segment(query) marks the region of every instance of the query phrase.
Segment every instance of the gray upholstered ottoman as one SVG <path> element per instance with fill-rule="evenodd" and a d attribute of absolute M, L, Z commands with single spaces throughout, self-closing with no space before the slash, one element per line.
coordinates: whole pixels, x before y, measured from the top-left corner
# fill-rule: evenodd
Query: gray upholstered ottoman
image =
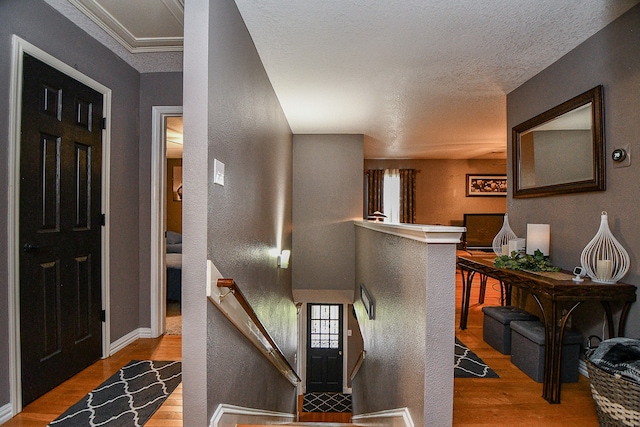
<path fill-rule="evenodd" d="M 544 376 L 544 353 L 545 345 L 544 340 L 545 334 L 543 322 L 537 321 L 533 322 L 529 321 L 524 322 L 514 321 L 511 325 L 512 336 L 511 343 L 511 362 L 537 382 L 543 382 Z M 583 336 L 579 333 L 565 328 L 563 343 L 561 366 L 561 382 L 578 382 L 578 364 Z"/>
<path fill-rule="evenodd" d="M 488 306 L 481 308 L 484 314 L 483 325 L 483 337 L 484 341 L 503 354 L 511 354 L 511 334 L 510 323 L 513 321 L 537 321 L 538 317 L 517 307 L 511 306 Z"/>

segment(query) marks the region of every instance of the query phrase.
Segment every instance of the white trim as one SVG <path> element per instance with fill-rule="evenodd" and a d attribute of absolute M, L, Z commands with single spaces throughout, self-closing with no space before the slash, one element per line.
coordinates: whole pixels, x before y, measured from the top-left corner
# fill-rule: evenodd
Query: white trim
<path fill-rule="evenodd" d="M 111 356 L 115 354 L 124 348 L 141 338 L 151 338 L 151 333 L 150 328 L 138 328 L 115 341 L 111 344 L 109 356 Z"/>
<path fill-rule="evenodd" d="M 166 117 L 183 116 L 183 106 L 152 106 L 151 173 L 151 216 L 150 221 L 151 229 L 150 266 L 151 270 L 150 279 L 150 311 L 151 337 L 155 338 L 163 334 L 166 328 L 165 320 L 166 314 L 166 262 L 164 254 L 166 253 L 164 234 L 166 227 L 166 155 L 165 134 L 166 130 L 165 121 Z"/>
<path fill-rule="evenodd" d="M 109 272 L 110 186 L 111 91 L 108 87 L 101 84 L 28 42 L 13 34 L 12 39 L 12 66 L 10 88 L 8 167 L 8 192 L 7 209 L 8 255 L 9 340 L 10 398 L 13 416 L 22 410 L 20 351 L 19 296 L 19 188 L 20 140 L 23 54 L 27 53 L 70 77 L 95 90 L 103 95 L 103 115 L 106 119 L 106 128 L 103 132 L 102 151 L 102 211 L 106 214 L 106 224 L 101 231 L 101 260 L 102 306 L 106 313 L 106 319 L 102 326 L 102 355 L 106 358 L 110 350 L 110 291 Z"/>
<path fill-rule="evenodd" d="M 347 394 L 351 394 L 351 388 L 348 387 L 348 383 L 350 380 L 350 376 L 348 370 L 349 346 L 348 325 L 349 321 L 348 304 L 343 303 L 342 323 L 343 323 L 342 333 L 343 361 L 343 388 L 342 393 Z"/>
<path fill-rule="evenodd" d="M 302 394 L 306 393 L 307 362 L 308 334 L 308 304 L 331 304 L 342 305 L 343 309 L 342 318 L 343 326 L 342 330 L 343 352 L 343 388 L 342 393 L 347 394 L 352 394 L 352 388 L 346 386 L 350 380 L 348 366 L 349 350 L 348 323 L 349 319 L 348 306 L 353 303 L 306 301 L 295 301 L 302 303 L 298 320 L 298 326 L 299 330 L 298 337 L 298 358 L 296 368 L 300 376 L 301 380 L 298 384 L 298 394 Z"/>
<path fill-rule="evenodd" d="M 120 22 L 101 5 L 96 0 L 69 0 L 69 2 L 75 6 L 98 26 L 124 47 L 131 53 L 172 52 L 183 52 L 184 36 L 150 37 L 137 37 L 133 34 Z M 178 0 L 161 0 L 177 23 L 184 27 L 184 5 Z"/>
<path fill-rule="evenodd" d="M 291 422 L 296 420 L 296 415 L 288 413 L 276 412 L 224 404 L 219 404 L 211 418 L 209 425 L 211 427 L 234 427 L 238 424 L 245 424 L 250 423 L 254 424 L 269 423 L 276 423 Z"/>
<path fill-rule="evenodd" d="M 432 243 L 445 244 L 452 243 L 456 244 L 460 242 L 461 235 L 466 230 L 465 227 L 428 225 L 404 224 L 393 224 L 374 221 L 367 221 L 359 220 L 354 221 L 355 225 L 377 231 L 427 243 Z"/>
<path fill-rule="evenodd" d="M 6 422 L 12 418 L 13 416 L 12 411 L 12 407 L 11 403 L 9 403 L 5 405 L 0 407 L 0 424 L 2 424 Z"/>
<path fill-rule="evenodd" d="M 415 427 L 408 408 L 401 408 L 381 411 L 372 413 L 356 415 L 352 417 L 352 422 L 357 423 L 362 426 L 371 426 L 388 425 L 390 424 L 381 424 L 381 418 L 387 418 L 394 422 L 390 425 L 396 426 L 401 426 L 395 422 L 398 421 L 404 422 L 404 427 Z M 370 424 L 366 422 L 371 421 Z"/>
<path fill-rule="evenodd" d="M 306 391 L 306 369 L 307 347 L 307 324 L 308 320 L 307 317 L 308 313 L 306 301 L 301 301 L 301 306 L 298 318 L 298 325 L 299 329 L 298 338 L 298 357 L 296 369 L 300 376 L 301 380 L 298 386 L 298 394 L 303 395 Z"/>

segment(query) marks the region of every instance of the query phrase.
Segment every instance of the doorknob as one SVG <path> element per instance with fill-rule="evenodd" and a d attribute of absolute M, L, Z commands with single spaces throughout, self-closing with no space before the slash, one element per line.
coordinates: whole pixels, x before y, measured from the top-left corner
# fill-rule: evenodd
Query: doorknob
<path fill-rule="evenodd" d="M 38 250 L 40 246 L 29 243 L 26 243 L 23 248 L 23 251 L 26 252 L 34 252 Z"/>
<path fill-rule="evenodd" d="M 342 351 L 339 351 L 339 355 L 342 355 L 343 354 Z"/>

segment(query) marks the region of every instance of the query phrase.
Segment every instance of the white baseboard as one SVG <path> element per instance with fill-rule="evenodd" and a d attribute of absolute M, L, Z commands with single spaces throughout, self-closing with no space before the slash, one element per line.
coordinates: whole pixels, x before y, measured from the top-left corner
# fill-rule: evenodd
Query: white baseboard
<path fill-rule="evenodd" d="M 139 328 L 111 343 L 110 349 L 109 356 L 113 355 L 124 348 L 128 345 L 132 343 L 141 338 L 151 338 L 151 328 Z"/>
<path fill-rule="evenodd" d="M 296 421 L 296 415 L 294 414 L 275 412 L 250 408 L 241 407 L 227 404 L 219 404 L 211 419 L 209 427 L 234 427 L 238 424 L 281 424 L 287 422 L 292 422 Z"/>
<path fill-rule="evenodd" d="M 2 424 L 6 422 L 12 418 L 13 416 L 11 403 L 9 403 L 3 406 L 0 406 L 0 424 Z"/>
<path fill-rule="evenodd" d="M 356 415 L 352 417 L 352 422 L 362 426 L 372 426 L 388 425 L 408 427 L 415 427 L 408 409 L 406 408 L 400 408 L 365 414 Z"/>

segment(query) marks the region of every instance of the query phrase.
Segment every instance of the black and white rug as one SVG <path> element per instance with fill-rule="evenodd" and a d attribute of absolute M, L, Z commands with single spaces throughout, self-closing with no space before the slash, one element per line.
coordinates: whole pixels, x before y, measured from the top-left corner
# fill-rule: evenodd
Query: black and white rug
<path fill-rule="evenodd" d="M 499 378 L 499 376 L 474 353 L 460 341 L 456 336 L 455 343 L 455 353 L 454 376 L 456 378 Z"/>
<path fill-rule="evenodd" d="M 303 401 L 303 407 L 302 412 L 352 412 L 351 398 L 351 394 L 318 392 L 309 392 L 304 394 Z"/>
<path fill-rule="evenodd" d="M 164 401 L 181 382 L 181 362 L 173 361 L 159 361 L 144 360 L 130 362 L 75 404 L 59 417 L 47 426 L 54 427 L 138 427 L 143 426 Z"/>

